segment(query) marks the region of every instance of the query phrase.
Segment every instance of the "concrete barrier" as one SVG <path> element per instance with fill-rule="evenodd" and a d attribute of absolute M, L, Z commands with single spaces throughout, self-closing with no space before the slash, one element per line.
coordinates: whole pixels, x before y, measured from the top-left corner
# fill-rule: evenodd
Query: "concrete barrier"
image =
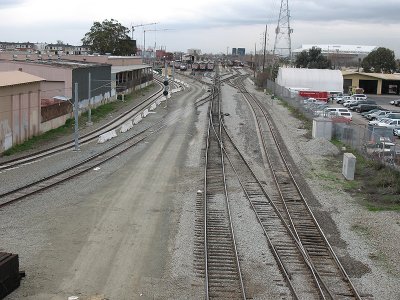
<path fill-rule="evenodd" d="M 120 131 L 122 133 L 127 131 L 131 129 L 132 127 L 133 129 L 133 124 L 132 120 L 131 120 L 123 124 L 122 125 Z"/>
<path fill-rule="evenodd" d="M 133 121 L 133 125 L 134 123 L 135 125 L 139 123 L 141 120 L 142 122 L 142 118 L 141 114 L 137 116 L 136 116 Z"/>
<path fill-rule="evenodd" d="M 155 105 L 160 105 L 161 101 L 160 97 L 159 99 L 157 99 L 155 103 L 157 104 Z"/>
<path fill-rule="evenodd" d="M 149 109 L 151 110 L 149 111 L 151 111 L 156 109 L 156 103 L 152 103 Z"/>
<path fill-rule="evenodd" d="M 149 114 L 149 110 L 147 109 L 145 109 L 142 114 L 143 118 L 144 118 Z"/>
<path fill-rule="evenodd" d="M 114 129 L 99 136 L 98 141 L 98 143 L 103 143 L 115 137 L 117 137 L 117 134 L 115 129 Z"/>

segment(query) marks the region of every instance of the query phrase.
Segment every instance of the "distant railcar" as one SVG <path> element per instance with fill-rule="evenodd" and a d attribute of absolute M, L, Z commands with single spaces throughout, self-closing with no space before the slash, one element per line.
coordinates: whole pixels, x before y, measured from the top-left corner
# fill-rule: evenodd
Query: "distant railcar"
<path fill-rule="evenodd" d="M 201 71 L 205 71 L 207 68 L 207 64 L 203 62 L 199 64 L 199 67 Z"/>
<path fill-rule="evenodd" d="M 174 67 L 177 69 L 180 68 L 181 62 L 179 61 L 175 61 L 174 63 Z"/>
<path fill-rule="evenodd" d="M 199 70 L 199 63 L 193 63 L 192 66 L 192 70 Z"/>
<path fill-rule="evenodd" d="M 207 70 L 212 71 L 214 68 L 214 63 L 208 63 L 207 66 Z"/>
<path fill-rule="evenodd" d="M 187 70 L 187 66 L 185 64 L 181 64 L 179 68 L 181 71 L 186 71 Z"/>

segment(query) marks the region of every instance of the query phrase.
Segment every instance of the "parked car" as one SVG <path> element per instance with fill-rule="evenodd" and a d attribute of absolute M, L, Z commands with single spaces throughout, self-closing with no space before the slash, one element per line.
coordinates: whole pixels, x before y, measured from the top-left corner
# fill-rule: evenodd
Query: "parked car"
<path fill-rule="evenodd" d="M 347 108 L 337 107 L 326 107 L 323 112 L 324 116 L 330 117 L 331 118 L 338 117 L 342 117 L 350 120 L 351 122 L 352 118 L 352 114 Z"/>
<path fill-rule="evenodd" d="M 336 103 L 340 104 L 346 102 L 344 101 L 353 100 L 353 98 L 352 97 L 348 95 L 343 95 L 345 96 L 339 97 L 336 99 Z"/>
<path fill-rule="evenodd" d="M 378 107 L 378 105 L 376 104 L 360 104 L 351 109 L 359 113 L 365 112 Z"/>
<path fill-rule="evenodd" d="M 372 154 L 376 153 L 380 155 L 390 155 L 395 149 L 395 145 L 389 137 L 380 137 L 378 141 L 374 142 L 370 142 L 365 145 L 366 152 L 370 154 Z"/>
<path fill-rule="evenodd" d="M 378 119 L 385 116 L 390 113 L 391 113 L 391 111 L 385 110 L 380 110 L 378 111 L 373 113 L 366 116 L 367 119 L 369 120 L 373 120 Z"/>
<path fill-rule="evenodd" d="M 319 99 L 311 98 L 307 98 L 309 99 L 305 99 L 304 102 L 305 105 L 316 104 L 326 104 L 326 102 L 318 100 Z"/>
<path fill-rule="evenodd" d="M 397 100 L 391 100 L 389 103 L 392 105 L 396 105 L 397 107 L 399 102 L 400 104 L 400 99 L 395 99 Z"/>
<path fill-rule="evenodd" d="M 356 100 L 356 102 L 350 103 L 347 105 L 347 108 L 351 108 L 349 109 L 354 110 L 355 108 L 355 106 L 362 104 L 376 104 L 376 102 L 372 100 Z"/>
<path fill-rule="evenodd" d="M 345 102 L 343 104 L 344 107 L 348 107 L 350 104 L 354 104 L 357 103 L 357 100 L 351 99 L 352 100 L 348 100 Z"/>
<path fill-rule="evenodd" d="M 400 128 L 394 128 L 393 131 L 393 135 L 396 136 L 400 137 Z"/>
<path fill-rule="evenodd" d="M 368 97 L 364 94 L 353 94 L 352 97 L 353 99 L 358 100 L 366 100 L 367 98 Z"/>
<path fill-rule="evenodd" d="M 390 119 L 382 123 L 378 123 L 377 126 L 388 128 L 394 129 L 395 128 L 400 128 L 400 119 Z"/>
<path fill-rule="evenodd" d="M 380 123 L 383 123 L 388 121 L 392 119 L 388 118 L 383 117 L 381 118 L 369 121 L 368 124 L 369 125 L 376 126 Z"/>
<path fill-rule="evenodd" d="M 374 113 L 381 110 L 385 110 L 379 106 L 378 107 L 369 111 L 362 112 L 361 115 L 362 116 L 366 118 L 367 115 L 370 114 Z"/>

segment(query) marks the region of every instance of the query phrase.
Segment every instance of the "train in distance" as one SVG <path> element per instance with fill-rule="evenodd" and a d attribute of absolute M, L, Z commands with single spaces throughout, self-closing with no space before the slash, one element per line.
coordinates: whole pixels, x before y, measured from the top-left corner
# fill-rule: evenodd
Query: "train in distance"
<path fill-rule="evenodd" d="M 192 71 L 213 71 L 214 67 L 214 63 L 212 62 L 194 62 L 192 65 Z"/>

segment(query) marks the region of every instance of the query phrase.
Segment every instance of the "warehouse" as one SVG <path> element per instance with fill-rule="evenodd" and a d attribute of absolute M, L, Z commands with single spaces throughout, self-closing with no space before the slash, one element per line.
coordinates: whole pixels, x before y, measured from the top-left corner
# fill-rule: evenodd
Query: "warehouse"
<path fill-rule="evenodd" d="M 321 91 L 336 91 L 340 92 L 343 91 L 343 77 L 341 71 L 337 70 L 321 69 L 288 68 L 279 68 L 278 74 L 276 79 L 276 83 L 281 86 L 290 89 L 306 90 Z"/>
<path fill-rule="evenodd" d="M 364 93 L 369 94 L 375 94 L 379 95 L 384 94 L 399 95 L 400 89 L 400 74 L 393 74 L 371 73 L 367 73 L 347 71 L 343 71 L 344 85 L 344 91 L 351 94 L 354 89 L 358 87 L 364 89 Z"/>

